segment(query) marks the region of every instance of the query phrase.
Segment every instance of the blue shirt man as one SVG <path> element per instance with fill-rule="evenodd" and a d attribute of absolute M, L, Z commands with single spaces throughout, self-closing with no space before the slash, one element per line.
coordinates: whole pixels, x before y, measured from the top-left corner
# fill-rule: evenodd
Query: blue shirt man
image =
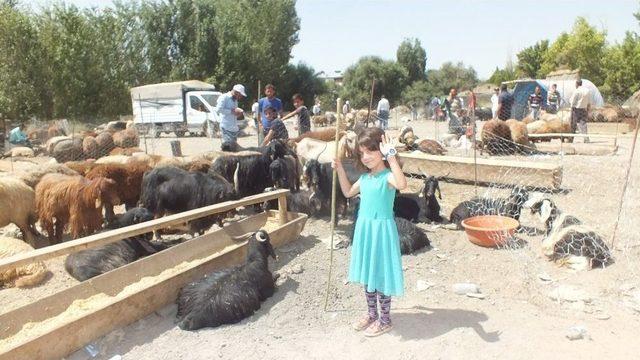
<path fill-rule="evenodd" d="M 279 98 L 275 97 L 275 88 L 272 84 L 268 84 L 265 88 L 265 96 L 259 100 L 259 110 L 263 129 L 263 133 L 266 137 L 271 125 L 271 122 L 267 118 L 264 110 L 268 107 L 272 107 L 276 112 L 279 117 L 282 113 L 283 107 L 282 102 Z"/>
<path fill-rule="evenodd" d="M 238 100 L 246 96 L 244 85 L 236 84 L 230 92 L 221 95 L 218 99 L 216 106 L 216 111 L 220 116 L 220 125 L 222 136 L 222 143 L 232 145 L 237 143 L 237 135 L 239 131 L 239 128 L 237 124 L 237 117 L 243 114 L 243 110 L 238 107 Z"/>
<path fill-rule="evenodd" d="M 28 141 L 27 140 L 27 135 L 24 130 L 25 130 L 25 125 L 21 125 L 11 130 L 9 134 L 9 141 L 11 144 L 18 145 L 27 145 Z"/>

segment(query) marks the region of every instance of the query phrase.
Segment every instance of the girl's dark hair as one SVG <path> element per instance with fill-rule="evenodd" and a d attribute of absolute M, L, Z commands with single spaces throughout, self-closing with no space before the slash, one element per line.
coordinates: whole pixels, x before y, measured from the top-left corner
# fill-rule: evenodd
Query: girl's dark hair
<path fill-rule="evenodd" d="M 355 150 L 356 158 L 356 167 L 361 170 L 366 171 L 370 170 L 362 163 L 361 158 L 362 154 L 359 147 L 363 147 L 370 151 L 380 151 L 380 144 L 385 133 L 382 129 L 375 127 L 366 128 L 358 135 L 357 142 Z M 385 159 L 384 163 L 387 168 L 391 167 Z"/>

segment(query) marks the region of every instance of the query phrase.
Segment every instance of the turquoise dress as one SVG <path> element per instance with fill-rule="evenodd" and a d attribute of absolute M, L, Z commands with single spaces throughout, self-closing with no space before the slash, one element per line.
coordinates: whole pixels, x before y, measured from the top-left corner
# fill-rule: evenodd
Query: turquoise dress
<path fill-rule="evenodd" d="M 349 271 L 349 281 L 364 284 L 369 292 L 377 291 L 389 296 L 403 295 L 404 289 L 400 248 L 398 232 L 393 214 L 393 206 L 395 194 L 395 189 L 388 184 L 389 168 L 375 174 L 365 173 L 359 178 L 361 199 L 358 217 L 356 222 Z"/>

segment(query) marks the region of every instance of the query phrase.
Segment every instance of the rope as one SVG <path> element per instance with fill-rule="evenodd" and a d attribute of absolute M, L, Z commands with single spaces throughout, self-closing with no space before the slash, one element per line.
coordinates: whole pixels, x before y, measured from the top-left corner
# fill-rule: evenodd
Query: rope
<path fill-rule="evenodd" d="M 326 293 L 325 295 L 324 310 L 326 313 L 328 306 L 329 295 L 331 288 L 331 280 L 333 260 L 334 245 L 335 219 L 336 215 L 335 211 L 337 188 L 337 169 L 334 168 L 332 172 L 332 188 L 331 211 L 330 236 L 330 254 Z M 341 116 L 340 111 L 342 107 L 342 98 L 337 98 L 337 109 L 335 141 L 335 154 L 338 155 L 338 144 L 340 129 L 340 122 Z"/>

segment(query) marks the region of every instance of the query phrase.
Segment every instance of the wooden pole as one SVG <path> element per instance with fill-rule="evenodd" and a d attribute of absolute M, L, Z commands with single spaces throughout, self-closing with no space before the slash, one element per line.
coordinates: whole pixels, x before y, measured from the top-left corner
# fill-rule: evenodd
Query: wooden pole
<path fill-rule="evenodd" d="M 334 167 L 332 174 L 332 188 L 331 211 L 330 234 L 330 258 L 326 294 L 325 296 L 324 311 L 327 311 L 329 295 L 331 287 L 331 280 L 333 257 L 335 224 L 336 212 L 335 210 L 338 178 L 337 180 L 337 171 Z M 336 121 L 335 144 L 334 154 L 338 155 L 338 146 L 341 118 L 342 114 L 340 112 L 342 105 L 342 98 L 337 98 L 337 117 Z"/>
<path fill-rule="evenodd" d="M 616 238 L 616 234 L 619 224 L 619 220 L 624 202 L 624 199 L 630 176 L 630 172 L 634 155 L 635 149 L 638 133 L 640 121 L 640 115 L 638 115 L 632 145 L 627 169 L 626 170 L 625 181 L 622 190 L 620 198 L 619 207 L 613 232 L 612 236 L 611 247 L 613 249 L 615 242 Z"/>
<path fill-rule="evenodd" d="M 368 123 L 369 121 L 372 108 L 373 99 L 375 86 L 375 78 L 373 78 L 372 81 L 371 89 L 370 100 L 367 117 L 365 121 L 365 127 L 368 127 Z"/>
<path fill-rule="evenodd" d="M 258 134 L 257 138 L 258 144 L 257 146 L 260 147 L 262 143 L 262 128 L 261 117 L 261 113 L 258 106 L 257 119 L 257 130 Z M 257 97 L 259 103 L 261 91 L 261 82 L 262 81 L 258 80 L 258 84 Z"/>
<path fill-rule="evenodd" d="M 283 225 L 287 223 L 287 203 L 286 194 L 282 194 L 278 199 L 279 213 L 279 225 Z"/>

